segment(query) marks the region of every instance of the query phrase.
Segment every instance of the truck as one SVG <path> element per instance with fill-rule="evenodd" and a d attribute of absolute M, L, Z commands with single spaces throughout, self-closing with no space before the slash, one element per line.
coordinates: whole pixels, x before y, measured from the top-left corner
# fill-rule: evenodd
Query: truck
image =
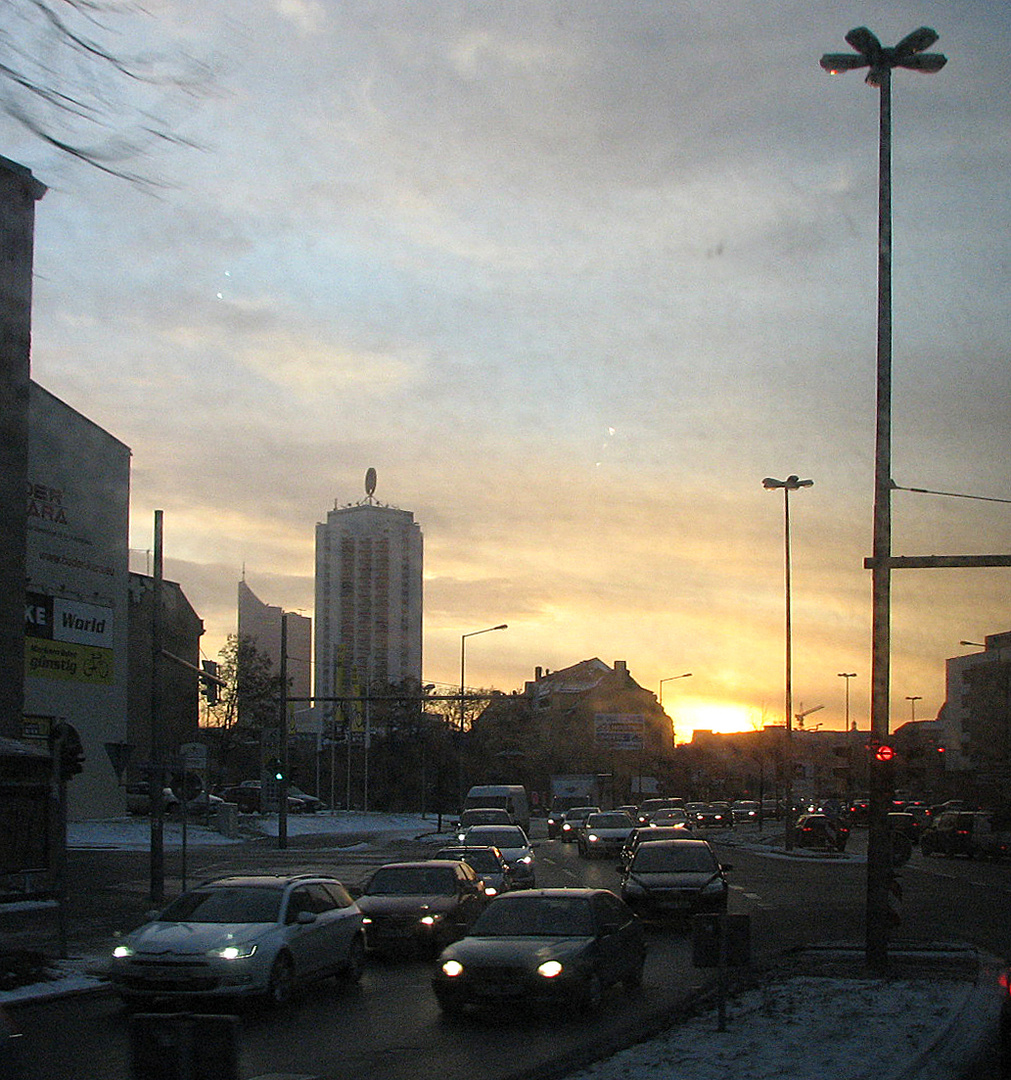
<path fill-rule="evenodd" d="M 554 838 L 560 834 L 562 822 L 565 812 L 574 807 L 600 806 L 600 793 L 597 775 L 592 774 L 551 775 L 551 801 L 547 820 L 548 836 Z"/>
<path fill-rule="evenodd" d="M 486 784 L 470 787 L 464 802 L 463 810 L 482 808 L 501 808 L 507 811 L 513 823 L 520 826 L 529 834 L 530 820 L 529 798 L 525 787 L 521 785 L 499 784 Z"/>

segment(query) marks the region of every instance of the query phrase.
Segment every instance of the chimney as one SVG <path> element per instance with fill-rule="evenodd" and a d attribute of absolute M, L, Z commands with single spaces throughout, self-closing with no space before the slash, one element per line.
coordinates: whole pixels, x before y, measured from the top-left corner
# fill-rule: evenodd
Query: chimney
<path fill-rule="evenodd" d="M 615 672 L 622 672 L 627 673 L 627 664 L 625 660 L 615 660 L 613 665 Z"/>
<path fill-rule="evenodd" d="M 535 666 L 535 681 L 540 681 L 542 677 L 542 666 Z"/>

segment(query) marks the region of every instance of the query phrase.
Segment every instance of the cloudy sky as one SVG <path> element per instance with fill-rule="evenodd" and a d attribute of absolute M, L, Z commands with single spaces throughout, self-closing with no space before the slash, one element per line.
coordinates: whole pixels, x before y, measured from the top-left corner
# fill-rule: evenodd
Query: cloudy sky
<path fill-rule="evenodd" d="M 378 470 L 377 499 L 413 512 L 425 535 L 425 679 L 458 681 L 460 634 L 506 621 L 509 630 L 469 642 L 467 682 L 512 691 L 541 666 L 553 670 L 592 656 L 626 660 L 636 680 L 662 690 L 680 731 L 782 722 L 784 673 L 783 498 L 760 481 L 794 473 L 815 483 L 792 496 L 794 711 L 825 706 L 809 723 L 844 726 L 844 671 L 853 672 L 851 718 L 866 723 L 870 665 L 870 547 L 873 469 L 878 97 L 859 72 L 831 79 L 817 65 L 821 53 L 847 51 L 844 33 L 863 23 L 890 45 L 922 24 L 936 28 L 949 65 L 934 77 L 903 71 L 894 76 L 894 480 L 899 486 L 1011 499 L 1009 320 L 1011 301 L 1011 110 L 1007 90 L 1011 6 L 990 0 L 867 3 L 704 0 L 154 0 L 148 17 L 107 19 L 103 39 L 123 55 L 157 55 L 188 84 L 101 82 L 90 87 L 105 108 L 103 134 L 78 126 L 76 135 L 106 148 L 127 142 L 152 115 L 192 146 L 151 139 L 125 167 L 155 184 L 131 184 L 82 165 L 0 118 L 0 153 L 29 167 L 50 189 L 37 211 L 32 377 L 133 448 L 131 543 L 143 569 L 156 507 L 165 511 L 166 568 L 205 620 L 204 654 L 213 658 L 234 626 L 240 574 L 263 601 L 312 614 L 314 526 L 334 504 L 363 499 L 366 468 Z M 944 700 L 944 658 L 966 651 L 958 641 L 1011 629 L 1008 570 L 906 570 L 893 575 L 892 723 L 935 715 Z M 1011 553 L 1009 505 L 896 491 L 893 551 L 896 555 Z"/>

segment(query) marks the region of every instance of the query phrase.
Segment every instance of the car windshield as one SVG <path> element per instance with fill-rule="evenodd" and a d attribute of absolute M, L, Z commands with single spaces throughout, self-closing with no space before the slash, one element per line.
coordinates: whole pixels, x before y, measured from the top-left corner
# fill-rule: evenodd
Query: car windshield
<path fill-rule="evenodd" d="M 549 937 L 592 936 L 594 932 L 594 919 L 588 900 L 577 897 L 555 897 L 533 896 L 508 899 L 494 902 L 480 915 L 471 930 L 471 936 L 488 937 Z"/>
<path fill-rule="evenodd" d="M 615 828 L 626 829 L 631 829 L 631 822 L 625 813 L 602 813 L 600 814 L 592 814 L 587 819 L 587 827 L 601 829 Z"/>
<path fill-rule="evenodd" d="M 486 831 L 482 830 L 478 835 L 473 837 L 474 842 L 479 842 L 486 845 L 500 848 L 513 849 L 527 846 L 527 841 L 525 835 L 519 828 L 505 828 Z"/>
<path fill-rule="evenodd" d="M 278 921 L 283 893 L 277 888 L 247 886 L 203 888 L 183 894 L 165 908 L 159 916 L 157 921 L 170 922 L 231 923 L 270 923 Z"/>
<path fill-rule="evenodd" d="M 646 843 L 638 849 L 631 867 L 633 872 L 714 872 L 717 868 L 715 857 L 709 848 L 701 845 L 690 845 L 669 847 L 659 843 Z"/>
<path fill-rule="evenodd" d="M 401 866 L 389 866 L 378 869 L 369 884 L 367 891 L 367 895 L 452 895 L 456 890 L 456 875 L 451 867 Z"/>

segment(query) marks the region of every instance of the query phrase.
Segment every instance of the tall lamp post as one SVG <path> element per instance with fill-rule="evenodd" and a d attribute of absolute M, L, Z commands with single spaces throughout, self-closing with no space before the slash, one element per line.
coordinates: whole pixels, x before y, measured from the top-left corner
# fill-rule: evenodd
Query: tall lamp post
<path fill-rule="evenodd" d="M 848 672 L 840 672 L 837 676 L 845 679 L 845 729 L 848 734 L 850 728 L 850 687 L 849 680 L 856 677 L 856 673 Z"/>
<path fill-rule="evenodd" d="M 790 475 L 784 480 L 767 477 L 761 482 L 766 490 L 783 490 L 784 500 L 785 578 L 785 721 L 787 744 L 786 783 L 786 819 L 785 844 L 787 851 L 793 848 L 793 832 L 792 779 L 793 761 L 791 741 L 793 712 L 792 695 L 792 610 L 791 587 L 791 544 L 789 498 L 790 492 L 814 485 L 811 479 L 802 480 L 796 475 Z"/>
<path fill-rule="evenodd" d="M 461 634 L 460 671 L 459 736 L 460 740 L 458 750 L 458 783 L 460 807 L 462 811 L 463 793 L 462 787 L 463 773 L 463 738 L 465 727 L 465 674 L 466 640 L 470 637 L 490 632 L 499 631 L 507 629 L 509 624 L 501 624 L 476 631 Z"/>
<path fill-rule="evenodd" d="M 868 67 L 867 84 L 880 90 L 877 333 L 876 367 L 877 377 L 875 474 L 874 488 L 872 578 L 872 664 L 871 719 L 872 737 L 884 743 L 889 731 L 890 659 L 891 480 L 891 251 L 891 70 L 897 67 L 928 73 L 938 72 L 947 61 L 943 55 L 923 52 L 935 43 L 939 35 L 927 26 L 917 29 L 893 47 L 884 47 L 866 26 L 850 30 L 844 38 L 857 54 L 824 54 L 820 60 L 821 68 L 832 74 Z M 886 815 L 890 798 L 883 767 L 872 761 L 871 772 L 867 867 L 867 905 L 865 958 L 869 967 L 880 971 L 887 967 L 889 908 L 892 866 Z"/>
<path fill-rule="evenodd" d="M 922 696 L 916 695 L 907 695 L 906 700 L 910 702 L 911 712 L 911 721 L 914 722 L 916 718 L 915 713 L 915 705 L 916 701 L 922 700 Z"/>

